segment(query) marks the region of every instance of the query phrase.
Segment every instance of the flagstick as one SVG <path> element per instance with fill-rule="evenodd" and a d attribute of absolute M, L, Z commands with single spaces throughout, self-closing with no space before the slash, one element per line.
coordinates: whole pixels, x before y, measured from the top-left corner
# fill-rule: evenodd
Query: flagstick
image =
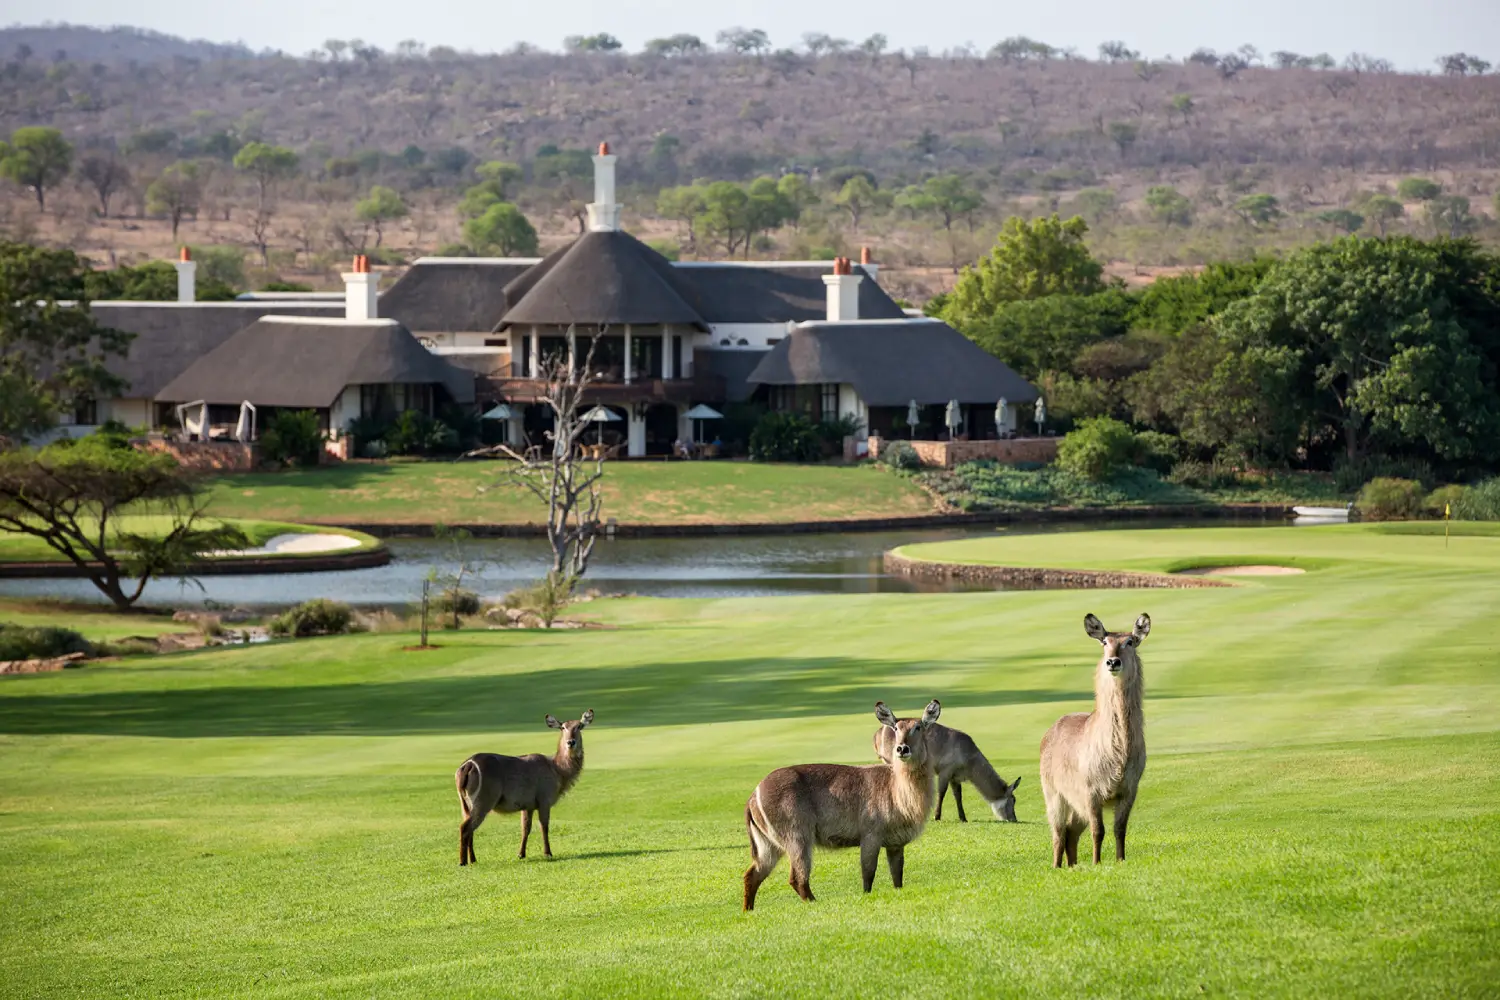
<path fill-rule="evenodd" d="M 1445 503 L 1445 549 L 1449 548 L 1449 526 L 1451 518 L 1451 504 Z"/>

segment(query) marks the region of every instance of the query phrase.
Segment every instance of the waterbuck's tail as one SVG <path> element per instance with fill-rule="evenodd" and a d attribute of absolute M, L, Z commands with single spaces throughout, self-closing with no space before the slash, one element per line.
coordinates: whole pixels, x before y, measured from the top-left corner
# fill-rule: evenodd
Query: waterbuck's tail
<path fill-rule="evenodd" d="M 760 811 L 758 802 L 759 788 L 746 802 L 745 815 L 747 830 L 751 844 L 752 857 L 758 865 L 773 859 L 778 859 L 783 851 L 765 826 L 763 813 L 757 816 Z"/>
<path fill-rule="evenodd" d="M 456 787 L 464 818 L 468 818 L 472 811 L 473 797 L 478 788 L 479 782 L 479 766 L 470 758 L 460 765 L 455 774 Z"/>

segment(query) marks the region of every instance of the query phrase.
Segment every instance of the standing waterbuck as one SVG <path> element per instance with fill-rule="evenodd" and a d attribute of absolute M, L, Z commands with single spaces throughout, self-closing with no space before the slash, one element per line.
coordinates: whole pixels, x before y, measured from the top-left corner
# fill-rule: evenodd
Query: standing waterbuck
<path fill-rule="evenodd" d="M 899 889 L 903 881 L 904 847 L 921 835 L 933 803 L 934 773 L 926 745 L 927 732 L 940 715 L 940 702 L 932 700 L 920 719 L 897 719 L 882 701 L 876 704 L 875 717 L 894 734 L 892 761 L 867 767 L 816 763 L 776 769 L 757 785 L 745 808 L 753 863 L 744 876 L 744 910 L 753 910 L 757 891 L 784 854 L 790 855 L 790 884 L 803 900 L 813 901 L 810 880 L 813 846 L 840 848 L 860 847 L 864 892 L 871 892 L 881 847 L 885 848 L 893 885 Z"/>
<path fill-rule="evenodd" d="M 1014 792 L 1022 778 L 1008 785 L 998 774 L 967 733 L 935 723 L 928 730 L 926 738 L 927 749 L 937 780 L 937 800 L 934 820 L 940 820 L 945 796 L 951 784 L 960 822 L 967 822 L 961 795 L 961 781 L 969 781 L 989 805 L 997 819 L 1003 822 L 1017 822 Z M 878 757 L 889 764 L 895 741 L 894 732 L 883 726 L 874 733 L 874 746 Z"/>
<path fill-rule="evenodd" d="M 1130 633 L 1109 633 L 1097 617 L 1089 613 L 1084 620 L 1086 633 L 1104 647 L 1095 674 L 1095 707 L 1093 712 L 1064 715 L 1041 739 L 1040 777 L 1052 837 L 1054 867 L 1061 867 L 1065 852 L 1069 866 L 1076 864 L 1078 839 L 1086 824 L 1092 833 L 1094 863 L 1099 864 L 1104 833 L 1103 808 L 1113 806 L 1116 859 L 1124 861 L 1127 825 L 1147 759 L 1144 732 L 1142 667 L 1136 650 L 1150 632 L 1152 620 L 1143 613 Z"/>
<path fill-rule="evenodd" d="M 525 859 L 533 812 L 537 812 L 544 841 L 545 856 L 551 857 L 549 826 L 551 809 L 579 778 L 584 764 L 583 731 L 593 720 L 594 714 L 590 708 L 578 721 L 560 722 L 550 714 L 545 717 L 546 726 L 561 730 L 558 748 L 554 755 L 529 754 L 517 757 L 488 753 L 475 754 L 461 764 L 455 775 L 461 810 L 460 841 L 460 866 L 477 861 L 474 851 L 474 833 L 490 812 L 522 812 L 522 834 L 519 857 Z"/>

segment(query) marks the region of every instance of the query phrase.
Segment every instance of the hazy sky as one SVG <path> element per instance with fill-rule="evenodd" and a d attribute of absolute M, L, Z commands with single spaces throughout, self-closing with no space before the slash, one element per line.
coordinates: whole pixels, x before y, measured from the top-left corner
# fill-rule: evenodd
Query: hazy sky
<path fill-rule="evenodd" d="M 1080 0 L 1012 2 L 989 0 L 842 0 L 820 3 L 803 0 L 569 0 L 555 3 L 457 0 L 141 0 L 124 6 L 116 0 L 3 0 L 0 17 L 15 24 L 48 20 L 97 25 L 126 23 L 190 37 L 306 52 L 328 38 L 360 38 L 388 49 L 403 38 L 479 51 L 501 51 L 521 40 L 556 50 L 565 35 L 610 31 L 634 51 L 648 38 L 679 32 L 691 32 L 709 41 L 719 28 L 735 25 L 765 29 L 777 46 L 796 46 L 803 32 L 818 31 L 856 40 L 878 31 L 888 36 L 892 48 L 926 46 L 935 51 L 972 42 L 984 50 L 1001 37 L 1022 34 L 1092 55 L 1100 41 L 1117 38 L 1150 56 L 1183 56 L 1201 45 L 1225 51 L 1249 42 L 1263 50 L 1326 51 L 1340 58 L 1354 50 L 1390 59 L 1403 69 L 1430 69 L 1437 54 L 1464 50 L 1500 64 L 1500 0 Z"/>

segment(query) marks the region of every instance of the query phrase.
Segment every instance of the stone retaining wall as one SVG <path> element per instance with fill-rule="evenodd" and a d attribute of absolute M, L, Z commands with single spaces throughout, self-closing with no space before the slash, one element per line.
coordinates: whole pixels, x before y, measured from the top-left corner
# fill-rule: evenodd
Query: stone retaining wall
<path fill-rule="evenodd" d="M 966 462 L 987 459 L 1006 463 L 1033 462 L 1045 464 L 1056 460 L 1059 439 L 1054 437 L 1018 438 L 1000 440 L 948 441 L 905 441 L 914 449 L 923 466 L 951 469 Z M 869 442 L 869 457 L 878 459 L 881 448 L 900 440 L 870 437 Z"/>
<path fill-rule="evenodd" d="M 373 549 L 292 556 L 243 557 L 201 562 L 193 565 L 182 571 L 188 576 L 242 575 L 325 572 L 383 566 L 391 561 L 391 553 L 383 545 Z M 71 563 L 53 562 L 0 562 L 0 578 L 67 579 L 88 577 L 88 571 Z"/>
<path fill-rule="evenodd" d="M 888 551 L 884 556 L 884 567 L 888 573 L 922 579 L 955 579 L 1002 586 L 1012 589 L 1121 589 L 1147 588 L 1184 589 L 1234 586 L 1225 581 L 1199 577 L 1140 572 L 1042 568 L 935 562 L 911 559 Z"/>
<path fill-rule="evenodd" d="M 164 452 L 173 456 L 178 463 L 185 468 L 208 471 L 252 471 L 259 463 L 258 446 L 249 443 L 212 441 L 178 442 L 159 440 L 146 440 L 141 445 L 147 450 Z"/>

